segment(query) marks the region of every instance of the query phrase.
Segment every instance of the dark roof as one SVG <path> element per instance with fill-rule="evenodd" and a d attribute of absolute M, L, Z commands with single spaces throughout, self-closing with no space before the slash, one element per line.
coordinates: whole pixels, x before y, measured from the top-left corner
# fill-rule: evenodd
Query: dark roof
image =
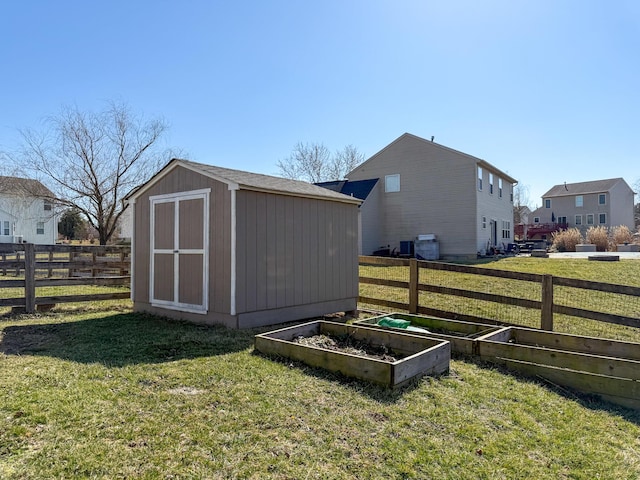
<path fill-rule="evenodd" d="M 316 185 L 335 191 L 342 193 L 342 194 L 354 197 L 364 201 L 367 197 L 378 181 L 378 179 L 366 179 L 368 180 L 351 181 L 345 180 L 317 183 Z"/>
<path fill-rule="evenodd" d="M 624 179 L 620 178 L 615 178 L 611 179 L 608 179 L 592 181 L 556 185 L 544 194 L 543 193 L 542 198 L 567 196 L 585 194 L 602 193 L 610 191 L 615 185 L 621 181 L 624 182 Z"/>
<path fill-rule="evenodd" d="M 184 167 L 240 189 L 244 189 L 297 196 L 320 198 L 330 200 L 351 203 L 361 203 L 357 199 L 337 192 L 325 189 L 307 182 L 231 169 L 204 164 L 182 159 L 173 159 L 148 182 L 144 185 L 127 194 L 127 198 L 136 197 L 144 191 L 165 173 L 178 166 Z"/>
<path fill-rule="evenodd" d="M 54 194 L 38 180 L 16 177 L 4 176 L 0 176 L 0 194 L 17 195 L 26 195 L 34 197 L 39 197 L 54 198 Z"/>

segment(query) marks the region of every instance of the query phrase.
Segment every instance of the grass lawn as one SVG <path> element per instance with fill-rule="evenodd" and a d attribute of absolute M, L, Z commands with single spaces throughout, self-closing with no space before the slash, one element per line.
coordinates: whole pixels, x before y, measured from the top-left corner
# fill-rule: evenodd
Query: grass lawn
<path fill-rule="evenodd" d="M 437 378 L 423 378 L 400 390 L 392 391 L 300 365 L 269 359 L 253 352 L 253 335 L 259 331 L 237 331 L 168 321 L 157 317 L 131 313 L 125 303 L 117 310 L 93 309 L 0 319 L 0 477 L 4 479 L 85 478 L 154 478 L 397 479 L 409 478 L 468 479 L 635 479 L 640 477 L 640 415 L 464 359 L 453 359 L 450 374 Z"/>

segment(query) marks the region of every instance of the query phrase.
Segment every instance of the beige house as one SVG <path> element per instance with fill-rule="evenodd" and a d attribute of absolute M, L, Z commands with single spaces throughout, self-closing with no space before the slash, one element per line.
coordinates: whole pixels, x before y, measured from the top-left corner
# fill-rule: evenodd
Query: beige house
<path fill-rule="evenodd" d="M 208 324 L 215 323 L 240 328 L 274 324 L 336 312 L 356 310 L 358 294 L 358 199 L 302 182 L 174 159 L 144 185 L 129 194 L 127 199 L 133 217 L 132 260 L 132 296 L 135 310 Z"/>
<path fill-rule="evenodd" d="M 404 246 L 421 235 L 435 235 L 439 250 L 439 257 L 446 259 L 471 259 L 495 246 L 502 248 L 513 242 L 513 187 L 516 180 L 486 161 L 411 134 L 405 133 L 352 171 L 347 176 L 349 182 L 370 179 L 380 179 L 361 206 L 361 253 L 367 255 L 387 246 L 393 252 L 405 251 Z"/>
<path fill-rule="evenodd" d="M 576 183 L 555 185 L 542 196 L 542 206 L 534 211 L 529 217 L 529 221 L 535 228 L 535 224 L 561 224 L 568 228 L 577 227 L 584 234 L 589 227 L 596 226 L 602 226 L 607 228 L 624 225 L 634 232 L 634 192 L 622 177 L 600 180 Z"/>

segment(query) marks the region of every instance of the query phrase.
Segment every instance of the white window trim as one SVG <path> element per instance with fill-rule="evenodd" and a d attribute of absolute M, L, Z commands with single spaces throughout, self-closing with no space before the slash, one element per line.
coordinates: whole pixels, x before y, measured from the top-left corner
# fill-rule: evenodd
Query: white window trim
<path fill-rule="evenodd" d="M 582 195 L 576 195 L 575 198 L 575 207 L 580 208 L 584 206 L 584 196 Z"/>

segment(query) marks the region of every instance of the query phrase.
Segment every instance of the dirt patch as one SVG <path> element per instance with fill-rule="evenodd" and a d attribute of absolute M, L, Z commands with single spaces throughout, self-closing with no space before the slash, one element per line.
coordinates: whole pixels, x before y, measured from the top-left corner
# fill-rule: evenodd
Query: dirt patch
<path fill-rule="evenodd" d="M 383 345 L 379 346 L 373 345 L 354 338 L 348 335 L 334 336 L 323 334 L 308 337 L 300 336 L 291 340 L 296 343 L 354 355 L 377 359 L 389 362 L 394 362 L 404 357 L 404 356 L 393 351 Z"/>

